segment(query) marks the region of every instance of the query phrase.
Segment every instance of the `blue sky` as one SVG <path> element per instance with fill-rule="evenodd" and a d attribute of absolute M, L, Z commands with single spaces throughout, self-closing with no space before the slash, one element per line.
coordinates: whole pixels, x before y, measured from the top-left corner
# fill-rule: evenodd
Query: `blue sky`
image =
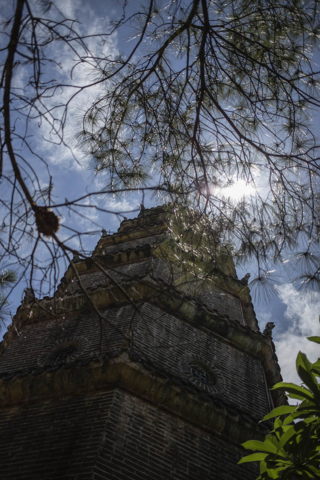
<path fill-rule="evenodd" d="M 318 355 L 318 346 L 304 339 L 309 335 L 320 335 L 319 315 L 320 311 L 320 294 L 314 293 L 300 294 L 290 282 L 277 286 L 278 295 L 268 302 L 256 301 L 254 305 L 261 330 L 267 321 L 273 321 L 276 325 L 274 336 L 278 356 L 284 378 L 288 381 L 297 380 L 294 363 L 298 351 L 302 350 L 310 356 L 311 360 L 315 360 Z M 32 125 L 30 131 L 33 136 L 31 142 L 35 150 L 44 156 L 53 174 L 53 194 L 55 202 L 74 199 L 104 186 L 100 180 L 95 178 L 83 153 L 76 148 L 74 136 L 85 108 L 98 95 L 102 93 L 104 86 L 96 85 L 76 97 L 69 109 L 65 132 L 65 137 L 74 150 L 76 159 L 70 154 L 70 150 L 63 145 L 56 145 L 57 137 L 53 136 L 50 124 Z M 93 250 L 99 238 L 102 227 L 115 233 L 123 216 L 99 212 L 95 209 L 95 205 L 111 211 L 125 212 L 126 217 L 136 216 L 142 199 L 141 192 L 117 198 L 89 198 L 84 201 L 87 213 L 85 218 L 79 215 L 68 216 L 65 210 L 60 211 L 61 227 L 59 233 L 60 238 L 65 240 L 70 234 L 69 228 L 76 228 L 86 233 L 84 240 L 84 247 L 88 252 Z M 58 0 L 54 3 L 70 18 L 76 18 L 81 22 L 80 31 L 89 33 L 102 32 L 109 26 L 109 17 L 116 14 L 116 7 L 113 1 Z M 90 47 L 97 52 L 103 50 L 104 54 L 117 55 L 119 50 L 124 51 L 131 45 L 128 40 L 114 35 L 103 46 L 99 39 L 91 39 Z M 69 71 L 74 60 L 71 52 L 63 47 L 50 53 L 61 63 L 61 67 L 47 73 L 54 75 L 66 82 L 70 82 Z M 73 85 L 80 85 L 86 82 L 91 72 L 80 65 L 73 71 Z M 13 315 L 21 300 L 24 285 L 22 282 L 14 291 L 11 297 L 11 310 Z M 50 101 L 52 106 L 57 106 L 59 101 L 65 101 L 72 93 L 72 88 L 65 88 Z M 42 187 L 49 184 L 49 176 L 44 165 L 37 170 Z M 27 72 L 21 69 L 15 79 L 15 86 L 23 88 L 27 77 Z M 240 277 L 247 271 L 255 274 L 255 265 L 249 265 L 238 272 Z M 145 205 L 150 206 L 162 203 L 160 199 L 145 198 Z M 7 1 L 1 1 L 2 20 L 10 7 Z M 68 243 L 74 248 L 78 248 L 78 240 L 74 238 Z M 24 152 L 32 165 L 35 160 L 28 152 Z M 43 249 L 38 252 L 44 259 L 48 252 Z M 61 277 L 66 266 L 61 264 Z M 28 248 L 27 242 L 22 248 Z"/>

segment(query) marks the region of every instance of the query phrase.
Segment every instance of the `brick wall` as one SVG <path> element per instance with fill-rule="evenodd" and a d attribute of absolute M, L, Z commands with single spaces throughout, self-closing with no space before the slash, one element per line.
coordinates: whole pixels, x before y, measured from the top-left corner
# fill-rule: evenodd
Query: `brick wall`
<path fill-rule="evenodd" d="M 257 472 L 253 466 L 240 467 L 236 465 L 242 454 L 236 447 L 154 407 L 131 395 L 118 391 L 115 397 L 106 431 L 108 432 L 93 471 L 93 480 L 130 480 L 170 479 L 193 480 L 256 480 Z"/>
<path fill-rule="evenodd" d="M 224 381 L 224 386 L 220 396 L 225 401 L 230 403 L 255 416 L 260 420 L 269 410 L 262 365 L 260 361 L 246 352 L 240 350 L 203 331 L 198 329 L 150 304 L 145 304 L 134 332 L 133 340 L 152 361 L 155 366 L 166 369 L 177 376 L 182 376 L 181 359 L 187 354 L 192 354 L 210 364 L 222 374 Z"/>
<path fill-rule="evenodd" d="M 103 354 L 112 357 L 119 355 L 125 344 L 124 334 L 133 341 L 132 357 L 137 359 L 144 357 L 151 360 L 153 369 L 165 370 L 170 374 L 192 382 L 193 378 L 184 371 L 183 360 L 186 354 L 195 356 L 211 365 L 220 376 L 221 391 L 213 392 L 218 397 L 260 420 L 269 410 L 262 367 L 260 361 L 251 355 L 225 343 L 213 335 L 203 331 L 163 311 L 151 304 L 147 303 L 140 308 L 140 314 L 136 313 L 131 305 L 118 308 L 112 308 L 105 311 L 106 319 L 103 326 Z M 50 364 L 49 355 L 57 346 L 69 340 L 75 340 L 78 345 L 78 352 L 69 361 L 77 361 L 99 355 L 100 339 L 100 330 L 98 318 L 94 313 L 58 321 L 48 321 L 26 327 L 15 339 L 0 360 L 0 373 L 23 372 Z M 119 328 L 123 334 L 113 328 L 111 324 Z"/>
<path fill-rule="evenodd" d="M 160 281 L 160 287 L 163 288 L 163 282 L 168 286 L 180 284 L 179 289 L 191 296 L 196 296 L 198 301 L 217 313 L 221 315 L 225 315 L 231 320 L 243 323 L 243 313 L 240 299 L 234 296 L 208 281 L 203 283 L 203 282 L 192 280 L 189 275 L 185 285 L 181 279 L 185 274 L 164 260 L 156 258 L 151 258 L 139 262 L 118 266 L 114 266 L 108 270 L 108 274 L 116 283 L 128 282 L 132 280 L 151 278 L 153 280 Z M 102 271 L 97 271 L 81 275 L 81 282 L 83 287 L 89 291 L 110 285 L 112 282 Z M 80 288 L 76 280 L 74 280 L 65 288 L 65 293 L 70 294 L 80 292 Z"/>
<path fill-rule="evenodd" d="M 38 404 L 0 411 L 0 447 L 1 451 L 0 474 L 1 480 L 95 480 L 189 479 L 241 480 L 255 480 L 257 473 L 253 467 L 240 467 L 235 465 L 242 455 L 238 448 L 191 425 L 127 393 L 117 390 L 92 395 L 48 401 Z"/>
<path fill-rule="evenodd" d="M 82 315 L 77 317 L 55 320 L 46 320 L 41 323 L 25 327 L 22 332 L 18 335 L 0 359 L 0 373 L 22 371 L 51 363 L 46 360 L 49 353 L 58 345 L 70 340 L 75 339 L 79 346 L 75 359 L 81 359 L 90 358 L 94 356 L 99 356 L 100 342 L 100 321 L 95 313 L 90 314 Z M 119 354 L 125 341 L 124 335 L 129 327 L 134 313 L 132 307 L 109 308 L 105 313 L 106 319 L 103 323 L 103 343 L 102 341 L 103 354 L 112 357 Z M 112 327 L 114 325 L 120 329 L 123 335 L 119 331 Z"/>
<path fill-rule="evenodd" d="M 111 392 L 91 396 L 54 400 L 28 406 L 6 409 L 0 412 L 0 449 L 1 453 L 0 470 L 0 480 L 56 480 L 60 479 L 87 480 L 92 479 L 92 470 L 95 463 L 99 448 L 102 442 L 113 396 Z"/>
<path fill-rule="evenodd" d="M 134 240 L 130 240 L 114 245 L 101 247 L 102 255 L 112 254 L 131 249 L 136 249 L 142 246 L 149 245 L 155 245 L 163 241 L 163 234 L 155 235 L 139 238 Z"/>

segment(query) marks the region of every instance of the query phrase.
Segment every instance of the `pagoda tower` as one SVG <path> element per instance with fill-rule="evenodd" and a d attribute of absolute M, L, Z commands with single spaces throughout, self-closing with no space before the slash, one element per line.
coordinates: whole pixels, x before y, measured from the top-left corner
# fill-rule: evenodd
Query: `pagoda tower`
<path fill-rule="evenodd" d="M 52 298 L 37 299 L 28 291 L 0 346 L 0 480 L 107 480 L 174 479 L 255 480 L 258 474 L 255 464 L 236 465 L 244 453 L 241 444 L 250 439 L 263 439 L 269 427 L 258 422 L 274 407 L 285 403 L 282 394 L 269 390 L 281 377 L 272 337 L 260 333 L 246 280 L 237 279 L 232 257 L 214 236 L 206 235 L 196 215 L 193 225 L 185 223 L 183 213 L 162 206 L 148 209 L 142 208 L 137 218 L 122 221 L 117 233 L 109 235 L 104 231 L 91 257 L 85 259 L 75 256 Z"/>

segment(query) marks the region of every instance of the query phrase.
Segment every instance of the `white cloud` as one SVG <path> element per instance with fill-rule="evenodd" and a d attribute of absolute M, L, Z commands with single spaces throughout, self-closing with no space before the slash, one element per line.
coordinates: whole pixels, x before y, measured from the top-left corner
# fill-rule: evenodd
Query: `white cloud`
<path fill-rule="evenodd" d="M 36 152 L 45 158 L 51 166 L 58 166 L 72 175 L 72 170 L 82 171 L 86 174 L 87 162 L 83 157 L 83 153 L 76 148 L 74 139 L 77 129 L 81 129 L 81 118 L 86 110 L 106 89 L 105 83 L 96 83 L 97 79 L 94 75 L 95 59 L 106 57 L 110 58 L 117 54 L 116 35 L 102 37 L 98 35 L 108 33 L 109 23 L 108 17 L 102 18 L 98 11 L 94 11 L 88 2 L 77 0 L 58 0 L 54 5 L 64 13 L 67 18 L 75 18 L 79 23 L 73 24 L 73 28 L 81 35 L 86 36 L 85 42 L 90 51 L 85 50 L 78 42 L 72 42 L 68 45 L 63 42 L 54 42 L 46 47 L 45 56 L 53 61 L 44 66 L 42 80 L 44 85 L 54 79 L 56 84 L 60 83 L 64 86 L 54 90 L 49 90 L 46 95 L 37 106 L 43 115 L 42 121 L 29 122 L 30 133 L 34 136 L 33 144 L 35 144 Z M 26 84 L 28 76 L 32 73 L 24 65 L 17 71 L 15 80 L 18 85 Z M 59 14 L 53 7 L 49 12 L 49 17 L 59 21 Z M 70 103 L 68 103 L 75 93 L 77 94 Z M 75 155 L 75 159 L 68 147 L 70 147 Z M 34 95 L 33 91 L 28 91 L 29 95 Z M 67 146 L 61 141 L 61 135 Z M 66 34 L 66 29 L 60 33 Z M 68 104 L 67 110 L 64 108 Z M 85 89 L 81 90 L 85 85 Z"/>
<path fill-rule="evenodd" d="M 77 164 L 67 147 L 59 142 L 58 137 L 53 134 L 52 126 L 43 119 L 40 123 L 38 118 L 34 118 L 35 110 L 33 110 L 28 120 L 27 140 L 33 150 L 30 150 L 20 142 L 15 145 L 22 159 L 21 163 L 33 179 L 36 171 L 35 189 L 46 187 L 52 179 L 53 186 L 52 199 L 55 204 L 63 203 L 66 195 L 70 201 L 87 193 L 89 188 L 99 190 L 99 186 L 86 180 L 88 173 L 87 164 L 83 159 L 82 153 L 75 152 L 83 165 Z M 70 76 L 71 70 L 77 60 L 75 53 L 62 42 L 58 41 L 45 47 L 47 57 L 58 63 L 42 63 L 43 73 L 41 80 L 44 86 L 48 80 L 54 79 L 68 86 L 57 89 L 51 97 L 50 92 L 42 99 L 49 110 L 58 105 L 64 105 L 75 91 L 71 85 L 83 85 L 92 82 L 92 76 L 88 80 L 88 69 L 82 64 L 74 70 L 72 79 Z M 53 5 L 61 9 L 67 18 L 74 18 L 83 23 L 72 25 L 83 35 L 95 35 L 87 40 L 93 56 L 106 55 L 110 57 L 116 53 L 116 36 L 107 37 L 105 43 L 95 34 L 107 32 L 109 21 L 107 15 L 101 16 L 101 6 L 95 11 L 91 4 L 83 0 L 56 0 Z M 100 224 L 106 225 L 100 221 L 100 214 L 93 208 L 84 208 L 80 211 L 89 218 L 88 220 L 61 207 L 59 212 L 61 227 L 58 234 L 60 239 L 64 240 L 74 234 L 75 235 L 67 244 L 80 250 L 81 245 L 91 251 L 93 241 L 90 231 L 99 231 Z M 72 139 L 75 132 L 75 123 L 80 114 L 93 100 L 100 91 L 100 86 L 94 86 L 80 95 L 69 105 L 65 131 L 65 139 L 72 146 Z M 26 96 L 33 98 L 34 92 L 28 84 L 29 79 L 33 72 L 32 68 L 22 62 L 15 68 L 13 81 L 15 88 L 20 88 Z M 34 244 L 31 239 L 31 235 L 20 236 L 20 223 L 17 230 L 15 248 L 19 248 L 19 254 L 28 261 Z M 41 241 L 38 245 L 35 257 L 37 266 L 43 268 L 51 262 L 51 254 Z M 45 14 L 40 12 L 41 7 L 40 2 L 30 2 L 35 15 L 58 20 L 58 15 L 54 8 Z M 13 14 L 13 3 L 0 0 L 0 21 Z M 16 133 L 24 136 L 26 121 L 19 111 L 19 119 L 15 122 Z M 63 112 L 62 107 L 50 111 L 59 121 Z M 6 184 L 0 188 L 6 190 L 6 197 L 10 202 L 11 186 Z M 83 236 L 83 243 L 79 243 L 78 229 Z M 83 54 L 84 50 L 78 45 L 79 51 Z M 67 227 L 73 228 L 77 232 L 69 231 Z M 44 109 L 39 101 L 38 108 Z M 16 98 L 16 106 L 21 104 Z M 64 270 L 61 266 L 61 273 L 61 277 Z M 7 161 L 4 168 L 8 168 Z"/>
<path fill-rule="evenodd" d="M 130 199 L 123 198 L 120 200 L 113 199 L 106 202 L 104 206 L 105 209 L 111 211 L 109 212 L 114 212 L 110 220 L 112 224 L 118 226 L 121 220 L 123 220 L 123 216 L 138 208 L 140 203 L 139 199 L 131 197 Z M 121 216 L 116 214 L 118 213 L 116 212 L 123 213 Z M 135 212 L 136 216 L 139 212 Z"/>
<path fill-rule="evenodd" d="M 76 14 L 78 13 L 79 7 L 83 6 L 81 1 L 77 0 L 55 0 L 55 6 L 61 11 L 62 11 L 64 15 L 68 18 L 76 18 Z"/>
<path fill-rule="evenodd" d="M 320 355 L 320 348 L 318 344 L 308 341 L 306 337 L 311 336 L 320 335 L 320 326 L 319 322 L 320 308 L 320 293 L 307 293 L 303 295 L 299 292 L 291 285 L 283 285 L 277 288 L 280 298 L 286 306 L 285 317 L 291 322 L 289 328 L 284 332 L 280 334 L 275 333 L 275 339 L 276 351 L 284 380 L 289 382 L 302 383 L 296 372 L 295 362 L 298 352 L 301 351 L 307 355 L 310 361 L 315 362 Z"/>
<path fill-rule="evenodd" d="M 267 311 L 264 311 L 260 312 L 259 310 L 259 323 L 262 328 L 260 329 L 263 331 L 265 324 L 271 321 L 272 321 L 272 317 L 271 313 Z M 262 326 L 263 324 L 263 328 Z"/>

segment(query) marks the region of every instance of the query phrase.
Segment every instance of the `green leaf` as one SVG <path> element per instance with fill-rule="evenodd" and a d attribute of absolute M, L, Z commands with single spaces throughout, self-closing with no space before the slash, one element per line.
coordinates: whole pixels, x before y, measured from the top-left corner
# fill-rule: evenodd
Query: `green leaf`
<path fill-rule="evenodd" d="M 275 454 L 277 453 L 277 449 L 271 442 L 267 444 L 263 442 L 256 440 L 250 440 L 252 441 L 248 441 L 241 445 L 246 449 L 253 450 L 253 451 L 258 450 L 261 452 L 273 453 Z"/>
<path fill-rule="evenodd" d="M 281 419 L 278 417 L 277 417 L 274 422 L 274 428 L 275 430 L 281 428 L 283 424 L 282 423 Z"/>
<path fill-rule="evenodd" d="M 298 415 L 292 415 L 294 414 L 290 415 L 286 418 L 285 419 L 283 422 L 283 425 L 287 426 L 289 424 L 293 422 L 295 418 L 297 418 Z"/>
<path fill-rule="evenodd" d="M 279 476 L 276 471 L 277 470 L 273 469 L 267 468 L 268 479 L 269 478 L 274 479 L 278 479 L 279 477 Z"/>
<path fill-rule="evenodd" d="M 265 461 L 263 459 L 260 464 L 260 472 L 261 474 L 266 472 L 267 470 L 267 465 Z"/>
<path fill-rule="evenodd" d="M 320 476 L 319 463 L 317 466 L 318 468 L 311 466 L 309 466 L 309 468 L 314 475 L 319 478 Z"/>
<path fill-rule="evenodd" d="M 297 356 L 296 363 L 297 371 L 300 365 L 302 367 L 307 371 L 310 371 L 312 366 L 311 362 L 308 359 L 304 353 L 300 352 L 299 352 Z"/>
<path fill-rule="evenodd" d="M 295 396 L 291 398 L 295 398 L 303 400 L 305 398 L 313 402 L 314 402 L 314 398 L 311 393 L 310 391 L 305 388 L 292 383 L 288 383 L 282 382 L 277 384 L 272 387 L 272 390 L 283 390 Z"/>
<path fill-rule="evenodd" d="M 299 432 L 305 428 L 305 426 L 304 422 L 300 422 L 297 424 L 295 424 L 290 427 L 289 428 L 282 436 L 279 442 L 279 450 L 283 448 L 286 443 L 294 436 L 298 434 L 298 432 Z"/>
<path fill-rule="evenodd" d="M 298 395 L 291 393 L 286 395 L 288 396 L 288 398 L 301 400 L 304 400 L 303 396 L 302 398 L 301 395 Z M 311 401 L 309 397 L 308 401 L 309 399 L 309 403 Z"/>
<path fill-rule="evenodd" d="M 257 479 L 264 480 L 274 479 L 289 480 L 298 477 L 302 480 L 308 480 L 312 478 L 320 478 L 320 472 L 319 468 L 320 462 L 320 446 L 319 442 L 320 434 L 320 386 L 316 379 L 316 375 L 320 369 L 320 359 L 313 365 L 304 353 L 299 352 L 296 362 L 297 370 L 306 387 L 284 382 L 276 384 L 272 389 L 285 391 L 289 397 L 303 400 L 299 405 L 284 405 L 276 408 L 266 415 L 262 421 L 275 417 L 274 424 L 274 430 L 266 436 L 264 442 L 252 440 L 244 443 L 243 447 L 258 452 L 241 459 L 240 463 L 260 461 L 260 475 Z M 283 422 L 281 418 L 284 415 L 288 415 Z"/>
<path fill-rule="evenodd" d="M 284 405 L 284 406 L 277 407 L 270 412 L 270 413 L 263 417 L 263 418 L 261 421 L 269 420 L 268 419 L 276 417 L 283 415 L 286 415 L 295 411 L 297 407 L 295 406 L 288 405 Z"/>
<path fill-rule="evenodd" d="M 298 419 L 302 419 L 306 422 L 318 422 L 319 418 L 318 416 L 319 414 L 319 410 L 313 410 L 315 411 L 310 410 L 305 413 L 300 413 L 299 411 L 297 415 L 295 415 L 294 420 Z"/>
<path fill-rule="evenodd" d="M 320 336 L 310 336 L 312 337 L 307 337 L 308 340 L 316 343 L 320 344 Z"/>
<path fill-rule="evenodd" d="M 314 478 L 314 476 L 312 472 L 311 473 L 307 467 L 306 467 L 303 472 L 307 479 L 308 478 Z"/>
<path fill-rule="evenodd" d="M 238 463 L 239 464 L 251 462 L 258 461 L 266 460 L 264 459 L 269 455 L 266 453 L 256 453 L 252 454 L 242 458 Z"/>
<path fill-rule="evenodd" d="M 278 440 L 275 435 L 267 435 L 264 441 L 265 444 L 267 445 L 271 445 L 276 447 L 277 450 L 278 448 Z"/>
<path fill-rule="evenodd" d="M 312 371 L 319 376 L 320 376 L 320 359 L 319 359 L 314 363 L 312 365 Z"/>
<path fill-rule="evenodd" d="M 311 373 L 312 368 L 312 364 L 309 361 L 304 353 L 300 352 L 299 351 L 296 361 L 296 365 L 297 371 L 300 377 L 307 387 L 312 391 L 315 396 L 319 396 L 319 389 L 318 384 L 315 378 L 313 373 Z"/>
<path fill-rule="evenodd" d="M 318 397 L 320 393 L 319 387 L 317 382 L 313 373 L 305 370 L 301 367 L 299 367 L 298 372 L 298 373 L 300 377 L 303 381 L 304 383 L 314 395 L 314 396 Z"/>

